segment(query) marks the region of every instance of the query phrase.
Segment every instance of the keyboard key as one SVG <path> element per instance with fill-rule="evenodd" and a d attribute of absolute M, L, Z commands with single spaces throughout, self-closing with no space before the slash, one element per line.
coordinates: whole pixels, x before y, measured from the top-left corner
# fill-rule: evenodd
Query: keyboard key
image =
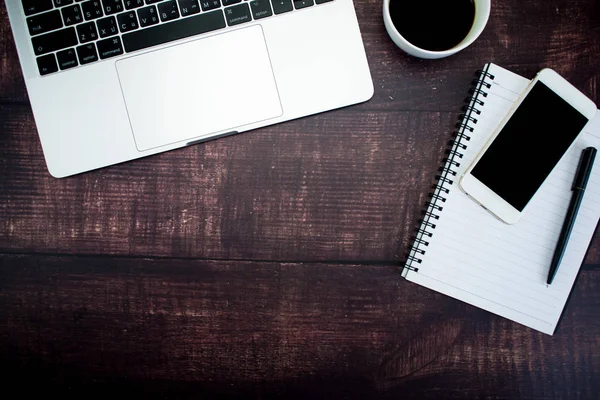
<path fill-rule="evenodd" d="M 131 9 L 140 7 L 144 6 L 144 0 L 125 0 L 125 7 L 127 10 L 131 10 Z"/>
<path fill-rule="evenodd" d="M 44 75 L 59 71 L 54 54 L 48 54 L 48 55 L 37 58 L 37 62 L 40 75 Z"/>
<path fill-rule="evenodd" d="M 252 20 L 248 4 L 244 3 L 231 7 L 225 9 L 225 15 L 229 26 L 237 25 L 243 23 L 248 22 Z"/>
<path fill-rule="evenodd" d="M 220 0 L 200 0 L 201 6 L 203 11 L 207 11 L 215 9 L 221 7 Z"/>
<path fill-rule="evenodd" d="M 73 2 L 73 0 L 54 0 L 54 3 L 55 7 L 59 8 L 60 7 L 74 3 Z"/>
<path fill-rule="evenodd" d="M 123 48 L 121 43 L 121 39 L 119 37 L 110 38 L 96 42 L 98 49 L 100 59 L 104 59 L 116 56 L 123 54 Z"/>
<path fill-rule="evenodd" d="M 100 0 L 93 0 L 91 1 L 87 1 L 81 4 L 85 20 L 90 20 L 99 18 L 103 16 L 102 6 Z"/>
<path fill-rule="evenodd" d="M 200 8 L 197 0 L 179 0 L 180 11 L 182 16 L 186 16 L 196 14 L 200 12 Z"/>
<path fill-rule="evenodd" d="M 239 3 L 242 1 L 240 0 L 222 0 L 223 7 L 224 6 L 226 6 Z"/>
<path fill-rule="evenodd" d="M 117 34 L 118 30 L 116 21 L 114 17 L 108 17 L 96 21 L 100 38 L 105 38 Z"/>
<path fill-rule="evenodd" d="M 125 13 L 119 14 L 117 17 L 118 24 L 121 32 L 126 32 L 137 29 L 139 27 L 135 11 L 131 11 Z"/>
<path fill-rule="evenodd" d="M 255 0 L 250 2 L 250 6 L 254 19 L 259 19 L 271 16 L 272 12 L 269 0 Z"/>
<path fill-rule="evenodd" d="M 312 0 L 295 0 L 294 3 L 295 10 L 296 9 L 300 9 L 312 6 L 314 5 L 314 1 Z"/>
<path fill-rule="evenodd" d="M 84 43 L 98 39 L 98 35 L 96 30 L 96 26 L 94 22 L 86 22 L 88 23 L 81 24 L 76 27 L 77 31 L 78 38 L 80 43 Z"/>
<path fill-rule="evenodd" d="M 272 0 L 272 2 L 273 10 L 275 14 L 279 14 L 291 11 L 293 10 L 292 0 Z"/>
<path fill-rule="evenodd" d="M 74 6 L 65 7 L 61 9 L 62 14 L 65 25 L 66 26 L 74 25 L 83 21 L 82 14 L 79 5 L 72 5 Z"/>
<path fill-rule="evenodd" d="M 22 5 L 26 16 L 49 10 L 53 8 L 52 0 L 22 0 Z"/>
<path fill-rule="evenodd" d="M 29 30 L 30 35 L 35 35 L 48 32 L 63 27 L 62 20 L 59 10 L 55 10 L 50 12 L 33 16 L 27 18 L 27 23 Z"/>
<path fill-rule="evenodd" d="M 61 70 L 64 70 L 78 66 L 77 57 L 75 49 L 71 48 L 71 49 L 64 50 L 57 53 L 58 64 Z"/>
<path fill-rule="evenodd" d="M 322 4 L 327 2 L 334 1 L 332 0 L 315 0 L 315 3 L 318 4 Z"/>
<path fill-rule="evenodd" d="M 149 7 L 142 8 L 137 11 L 139 22 L 141 27 L 144 27 L 157 24 L 159 21 L 158 14 L 155 6 L 147 6 Z"/>
<path fill-rule="evenodd" d="M 124 11 L 123 7 L 122 0 L 102 0 L 103 8 L 104 8 L 104 12 L 106 15 L 110 15 Z"/>
<path fill-rule="evenodd" d="M 166 24 L 159 25 L 146 29 L 136 31 L 122 35 L 125 51 L 130 52 L 173 41 L 223 28 L 226 26 L 222 10 L 217 10 L 197 15 Z"/>
<path fill-rule="evenodd" d="M 77 54 L 80 64 L 83 65 L 88 64 L 92 62 L 98 61 L 98 57 L 96 49 L 94 43 L 90 43 L 82 46 L 77 47 Z"/>
<path fill-rule="evenodd" d="M 179 17 L 179 13 L 176 1 L 172 0 L 172 1 L 163 2 L 158 5 L 158 9 L 160 17 L 163 22 L 169 21 L 175 19 Z"/>
<path fill-rule="evenodd" d="M 157 3 L 161 1 L 164 1 L 162 0 L 146 0 L 146 4 L 152 4 Z"/>
<path fill-rule="evenodd" d="M 40 55 L 70 47 L 72 47 L 78 44 L 77 36 L 74 27 L 68 28 L 41 35 L 32 38 L 32 43 L 35 55 Z"/>

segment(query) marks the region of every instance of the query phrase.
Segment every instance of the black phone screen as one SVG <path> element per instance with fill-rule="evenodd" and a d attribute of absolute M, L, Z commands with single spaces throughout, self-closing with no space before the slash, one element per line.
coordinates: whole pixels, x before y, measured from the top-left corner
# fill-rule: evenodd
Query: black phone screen
<path fill-rule="evenodd" d="M 521 212 L 589 120 L 539 80 L 531 90 L 472 170 L 472 175 L 516 209 Z"/>

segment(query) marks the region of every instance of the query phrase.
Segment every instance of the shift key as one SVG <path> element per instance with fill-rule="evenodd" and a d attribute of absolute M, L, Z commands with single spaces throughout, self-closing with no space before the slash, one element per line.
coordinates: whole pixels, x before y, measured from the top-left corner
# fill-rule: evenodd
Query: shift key
<path fill-rule="evenodd" d="M 35 55 L 41 55 L 77 45 L 78 41 L 74 26 L 64 29 L 41 35 L 32 38 L 32 44 L 34 49 Z"/>

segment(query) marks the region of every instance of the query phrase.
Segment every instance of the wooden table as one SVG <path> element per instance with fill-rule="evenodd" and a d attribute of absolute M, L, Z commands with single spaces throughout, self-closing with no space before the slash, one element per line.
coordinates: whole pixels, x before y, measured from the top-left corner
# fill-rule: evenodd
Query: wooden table
<path fill-rule="evenodd" d="M 375 97 L 366 103 L 60 180 L 52 178 L 46 170 L 4 7 L 0 6 L 0 360 L 4 387 L 88 396 L 120 393 L 173 399 L 206 395 L 269 397 L 280 395 L 287 397 L 500 398 L 597 398 L 600 384 L 600 238 L 594 238 L 558 332 L 550 337 L 401 279 L 397 268 L 404 256 L 475 70 L 490 60 L 530 78 L 542 67 L 554 68 L 600 104 L 600 3 L 595 0 L 494 0 L 489 25 L 476 43 L 456 56 L 430 62 L 409 57 L 393 46 L 382 25 L 381 1 L 356 0 L 356 7 L 375 86 Z"/>

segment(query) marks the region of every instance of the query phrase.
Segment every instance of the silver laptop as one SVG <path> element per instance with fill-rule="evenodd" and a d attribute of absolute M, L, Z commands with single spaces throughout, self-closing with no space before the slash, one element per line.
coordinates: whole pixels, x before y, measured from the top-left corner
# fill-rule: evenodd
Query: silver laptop
<path fill-rule="evenodd" d="M 6 0 L 7 9 L 48 169 L 53 176 L 62 177 L 248 130 L 368 100 L 373 95 L 373 86 L 352 0 Z"/>

